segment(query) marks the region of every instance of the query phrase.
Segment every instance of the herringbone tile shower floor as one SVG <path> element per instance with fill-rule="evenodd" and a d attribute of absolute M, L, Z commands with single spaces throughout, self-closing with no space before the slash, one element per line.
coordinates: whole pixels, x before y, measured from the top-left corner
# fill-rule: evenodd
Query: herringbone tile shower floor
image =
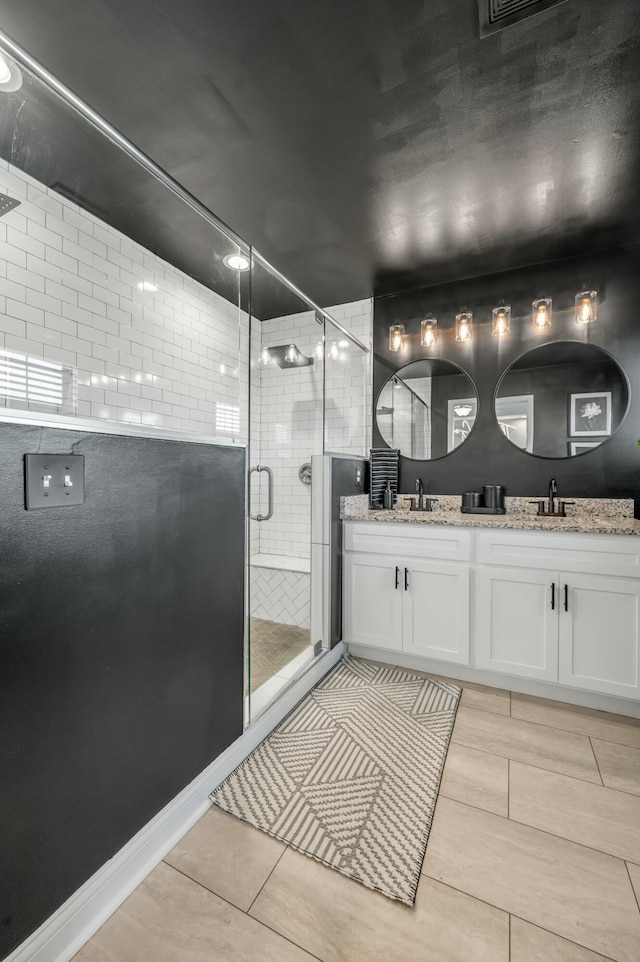
<path fill-rule="evenodd" d="M 310 630 L 292 625 L 287 625 L 252 617 L 250 623 L 250 663 L 251 691 L 254 691 L 288 665 L 292 660 L 310 645 Z"/>

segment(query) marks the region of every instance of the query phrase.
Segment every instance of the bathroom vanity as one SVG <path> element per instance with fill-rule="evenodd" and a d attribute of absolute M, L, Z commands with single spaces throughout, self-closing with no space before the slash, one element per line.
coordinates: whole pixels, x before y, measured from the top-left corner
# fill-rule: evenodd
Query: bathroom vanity
<path fill-rule="evenodd" d="M 390 512 L 348 511 L 344 521 L 344 639 L 354 654 L 466 679 L 640 715 L 640 521 L 614 514 L 602 504 L 604 517 L 593 513 L 547 521 L 523 510 L 501 518 L 473 517 L 453 509 L 422 515 L 405 511 Z"/>

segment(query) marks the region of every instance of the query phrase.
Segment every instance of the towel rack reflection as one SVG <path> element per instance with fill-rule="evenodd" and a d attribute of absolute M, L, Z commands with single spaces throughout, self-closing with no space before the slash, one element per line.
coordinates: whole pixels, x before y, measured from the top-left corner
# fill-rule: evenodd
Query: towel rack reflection
<path fill-rule="evenodd" d="M 270 520 L 273 515 L 274 505 L 273 471 L 267 466 L 259 464 L 249 470 L 249 480 L 253 472 L 259 473 L 266 472 L 268 480 L 268 509 L 266 515 L 260 514 L 253 515 L 250 511 L 250 519 L 258 522 Z"/>

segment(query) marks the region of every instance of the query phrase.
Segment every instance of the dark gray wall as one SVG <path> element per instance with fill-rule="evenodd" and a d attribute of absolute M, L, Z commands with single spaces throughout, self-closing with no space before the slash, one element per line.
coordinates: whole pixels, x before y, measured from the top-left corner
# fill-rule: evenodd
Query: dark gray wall
<path fill-rule="evenodd" d="M 479 408 L 475 430 L 460 448 L 440 460 L 421 462 L 400 458 L 401 491 L 413 491 L 416 477 L 421 477 L 427 491 L 457 494 L 490 483 L 503 483 L 509 495 L 534 496 L 545 494 L 550 476 L 556 476 L 561 493 L 567 496 L 635 497 L 640 487 L 640 451 L 636 444 L 640 419 L 640 247 L 636 245 L 594 255 L 544 263 L 518 270 L 472 278 L 374 299 L 374 404 L 387 377 L 402 366 L 429 354 L 419 344 L 420 319 L 431 313 L 438 318 L 439 339 L 433 355 L 457 362 L 470 376 L 478 388 Z M 494 420 L 493 401 L 496 385 L 506 368 L 527 350 L 553 340 L 582 340 L 604 348 L 617 360 L 630 380 L 631 394 L 629 414 L 617 434 L 600 447 L 580 457 L 565 460 L 539 458 L 517 449 L 507 441 Z M 584 329 L 575 324 L 573 311 L 575 292 L 589 288 L 599 290 L 601 302 L 598 320 Z M 531 329 L 531 300 L 543 294 L 553 296 L 553 325 L 548 335 L 540 336 Z M 512 306 L 511 335 L 500 341 L 491 335 L 490 310 L 503 299 Z M 474 313 L 473 337 L 468 345 L 454 342 L 454 315 L 464 306 Z M 408 348 L 400 354 L 388 351 L 388 326 L 396 321 L 404 323 L 410 336 Z M 374 446 L 385 446 L 374 423 Z"/>
<path fill-rule="evenodd" d="M 0 757 L 3 771 L 0 798 L 0 957 L 11 951 L 243 731 L 243 641 L 245 449 L 101 435 L 5 424 L 0 426 L 0 617 Z M 23 454 L 69 452 L 85 455 L 86 501 L 83 506 L 25 512 L 23 489 Z"/>

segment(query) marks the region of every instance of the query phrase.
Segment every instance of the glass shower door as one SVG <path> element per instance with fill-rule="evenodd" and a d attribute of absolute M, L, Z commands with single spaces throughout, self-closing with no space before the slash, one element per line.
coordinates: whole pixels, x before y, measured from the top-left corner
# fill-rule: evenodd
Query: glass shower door
<path fill-rule="evenodd" d="M 254 257 L 252 272 L 249 463 L 248 604 L 246 690 L 250 718 L 255 718 L 315 656 L 312 632 L 312 577 L 321 577 L 321 572 L 312 571 L 311 532 L 312 489 L 311 456 L 322 453 L 324 412 L 323 325 L 312 307 Z"/>

